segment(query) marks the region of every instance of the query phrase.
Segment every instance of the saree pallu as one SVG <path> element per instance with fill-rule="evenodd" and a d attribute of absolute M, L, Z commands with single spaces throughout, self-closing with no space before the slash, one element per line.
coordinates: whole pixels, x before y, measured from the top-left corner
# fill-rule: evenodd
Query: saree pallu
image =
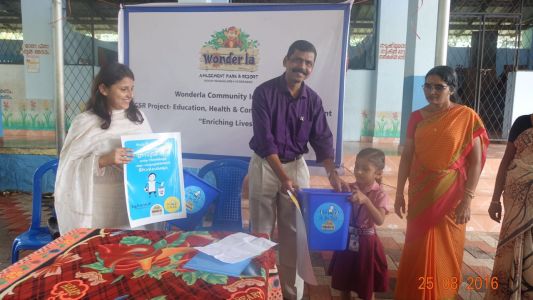
<path fill-rule="evenodd" d="M 499 288 L 487 291 L 485 299 L 533 299 L 533 243 L 532 239 L 533 231 L 533 127 L 521 133 L 515 141 L 516 152 L 515 157 L 508 167 L 503 197 L 504 207 L 504 215 L 493 268 L 492 276 L 497 278 Z"/>
<path fill-rule="evenodd" d="M 488 144 L 488 137 L 482 122 L 477 114 L 467 106 L 456 106 L 451 109 L 423 119 L 417 123 L 414 138 L 415 148 L 409 178 L 407 228 L 405 242 L 399 267 L 395 299 L 454 299 L 462 282 L 461 273 L 466 224 L 456 225 L 454 210 L 463 198 L 468 166 L 467 159 L 473 147 L 475 138 L 481 138 L 482 154 L 482 166 L 485 161 Z"/>

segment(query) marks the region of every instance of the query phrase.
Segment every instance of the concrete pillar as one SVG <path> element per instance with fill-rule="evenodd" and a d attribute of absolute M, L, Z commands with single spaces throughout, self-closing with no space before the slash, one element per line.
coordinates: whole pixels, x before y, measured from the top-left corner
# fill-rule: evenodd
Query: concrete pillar
<path fill-rule="evenodd" d="M 404 71 L 405 61 L 406 37 L 408 10 L 408 6 L 406 1 L 387 0 L 381 0 L 379 5 L 378 44 L 378 52 L 375 83 L 375 107 L 368 113 L 373 116 L 373 142 L 399 142 L 400 134 L 400 118 L 402 110 L 402 105 L 401 96 L 403 92 L 404 85 L 404 81 L 401 75 Z"/>
<path fill-rule="evenodd" d="M 25 67 L 26 95 L 27 99 L 54 99 L 54 65 L 52 43 L 53 45 L 52 14 L 52 0 L 42 0 L 38 1 L 30 0 L 21 0 L 21 8 L 23 32 L 24 41 L 22 49 L 25 59 L 24 63 Z"/>
<path fill-rule="evenodd" d="M 37 133 L 42 134 L 54 135 L 55 123 L 54 113 L 55 85 L 55 68 L 54 64 L 52 0 L 42 0 L 38 1 L 30 0 L 21 0 L 21 10 L 24 42 L 23 40 L 22 51 L 24 58 L 25 98 L 19 104 L 19 119 L 21 129 L 29 134 Z M 42 131 L 43 129 L 52 131 Z"/>
<path fill-rule="evenodd" d="M 405 137 L 408 119 L 411 112 L 421 108 L 427 104 L 422 88 L 424 81 L 425 74 L 434 66 L 435 60 L 437 33 L 437 26 L 439 7 L 438 0 L 425 1 L 421 0 L 409 0 L 408 6 L 405 68 L 404 77 L 403 89 L 401 133 L 402 143 Z"/>

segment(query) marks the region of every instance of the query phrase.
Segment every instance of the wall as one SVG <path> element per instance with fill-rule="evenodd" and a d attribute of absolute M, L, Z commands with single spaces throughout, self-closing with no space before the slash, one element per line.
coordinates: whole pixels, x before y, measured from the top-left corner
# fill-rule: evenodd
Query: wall
<path fill-rule="evenodd" d="M 519 116 L 532 113 L 533 111 L 533 96 L 531 92 L 531 85 L 533 82 L 533 71 L 518 71 L 518 72 L 509 72 L 509 79 L 507 82 L 507 91 L 503 127 L 503 137 L 507 139 L 512 124 Z"/>
<path fill-rule="evenodd" d="M 404 79 L 402 75 L 405 69 L 405 58 L 408 15 L 408 1 L 383 0 L 379 2 L 379 11 L 378 42 L 379 48 L 378 53 L 377 70 L 375 80 L 375 113 L 373 117 L 373 137 L 372 141 L 395 142 L 399 142 L 400 134 L 400 127 L 402 107 L 402 98 L 404 86 Z"/>
<path fill-rule="evenodd" d="M 24 65 L 19 65 L 7 64 L 5 65 L 0 65 L 0 110 L 2 115 L 0 128 L 3 127 L 4 131 L 14 127 L 17 127 L 21 121 L 21 113 L 27 106 L 25 99 Z M 0 136 L 4 136 L 1 133 Z"/>
<path fill-rule="evenodd" d="M 424 82 L 424 76 L 435 64 L 436 37 L 438 13 L 438 1 L 429 1 L 409 0 L 408 11 L 408 18 L 406 44 L 406 54 L 404 74 L 404 84 L 401 123 L 401 135 L 402 141 L 405 139 L 407 124 L 411 112 L 420 108 L 427 104 L 421 86 Z"/>
<path fill-rule="evenodd" d="M 375 70 L 348 70 L 346 75 L 345 82 L 344 114 L 343 121 L 343 141 L 359 141 L 362 135 L 368 136 L 370 133 L 368 129 L 371 125 L 365 115 L 373 114 L 373 104 L 375 97 Z"/>
<path fill-rule="evenodd" d="M 13 191 L 32 192 L 32 187 L 33 175 L 36 169 L 43 164 L 51 160 L 56 158 L 55 156 L 41 155 L 13 154 L 0 154 L 0 181 L 0 191 Z M 49 171 L 43 178 L 42 185 L 42 192 L 51 192 L 54 190 L 55 176 L 54 172 Z"/>
<path fill-rule="evenodd" d="M 55 91 L 54 87 L 55 81 L 54 52 L 52 38 L 53 27 L 52 16 L 52 0 L 46 0 L 37 1 L 29 0 L 21 0 L 22 23 L 24 40 L 22 49 L 25 59 L 26 98 L 37 100 L 53 100 L 55 97 Z"/>

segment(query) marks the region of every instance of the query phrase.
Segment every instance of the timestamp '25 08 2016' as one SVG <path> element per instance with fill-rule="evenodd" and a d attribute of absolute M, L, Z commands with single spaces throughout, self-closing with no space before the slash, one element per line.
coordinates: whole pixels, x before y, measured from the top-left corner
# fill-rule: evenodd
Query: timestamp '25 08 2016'
<path fill-rule="evenodd" d="M 466 290 L 478 290 L 490 289 L 494 290 L 498 288 L 499 285 L 497 277 L 489 276 L 481 277 L 483 276 L 465 276 Z M 456 276 L 448 278 L 439 279 L 441 287 L 447 290 L 452 289 L 457 290 L 462 282 Z M 434 289 L 437 283 L 434 277 L 428 276 L 419 276 L 418 279 L 418 289 Z"/>

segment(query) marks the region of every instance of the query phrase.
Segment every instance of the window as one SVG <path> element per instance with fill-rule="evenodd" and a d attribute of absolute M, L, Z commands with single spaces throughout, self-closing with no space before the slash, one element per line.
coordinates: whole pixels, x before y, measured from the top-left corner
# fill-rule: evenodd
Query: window
<path fill-rule="evenodd" d="M 350 25 L 350 30 L 348 50 L 348 68 L 353 70 L 360 69 L 375 69 L 376 61 L 375 57 L 376 55 L 376 21 L 377 17 L 376 10 L 376 6 L 377 0 L 370 0 L 366 1 L 355 1 L 352 7 Z"/>

